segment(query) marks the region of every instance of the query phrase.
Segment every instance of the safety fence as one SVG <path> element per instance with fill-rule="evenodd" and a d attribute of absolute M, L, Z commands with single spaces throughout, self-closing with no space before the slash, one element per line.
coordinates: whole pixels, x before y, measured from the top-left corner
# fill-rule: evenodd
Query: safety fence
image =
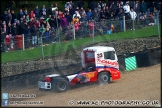
<path fill-rule="evenodd" d="M 85 22 L 79 24 L 79 25 L 70 25 L 64 28 L 63 29 L 60 25 L 59 28 L 60 29 L 51 29 L 48 31 L 43 31 L 45 32 L 39 31 L 38 31 L 36 36 L 32 36 L 32 34 L 28 35 L 23 35 L 25 34 L 14 36 L 16 37 L 12 37 L 12 35 L 8 35 L 2 36 L 5 34 L 1 34 L 1 51 L 3 52 L 7 52 L 19 50 L 23 50 L 32 49 L 37 47 L 41 47 L 52 44 L 56 44 L 65 42 L 73 40 L 75 41 L 76 40 L 84 38 L 91 37 L 92 39 L 91 43 L 97 42 L 98 36 L 112 36 L 109 34 L 114 34 L 113 40 L 117 40 L 120 34 L 119 33 L 119 32 L 123 33 L 127 31 L 130 31 L 129 36 L 130 34 L 130 38 L 136 38 L 136 32 L 138 32 L 141 28 L 145 28 L 149 26 L 154 26 L 156 27 L 156 31 L 148 31 L 146 32 L 150 32 L 151 35 L 153 32 L 157 32 L 154 34 L 158 34 L 160 38 L 161 32 L 160 26 L 161 20 L 161 16 L 157 16 L 159 17 L 151 17 L 143 18 L 135 20 L 125 20 L 125 17 L 123 17 L 123 20 L 118 20 L 120 19 L 114 20 L 105 20 Z M 79 27 L 77 28 L 76 26 L 77 26 Z"/>

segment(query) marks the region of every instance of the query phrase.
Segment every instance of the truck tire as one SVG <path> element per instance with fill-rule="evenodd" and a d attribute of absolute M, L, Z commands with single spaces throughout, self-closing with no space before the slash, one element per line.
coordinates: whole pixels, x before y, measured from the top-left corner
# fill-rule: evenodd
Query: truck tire
<path fill-rule="evenodd" d="M 54 83 L 54 90 L 57 92 L 64 92 L 68 90 L 69 87 L 69 83 L 65 78 L 61 78 L 59 77 L 55 79 L 53 85 Z"/>
<path fill-rule="evenodd" d="M 101 72 L 98 77 L 98 80 L 99 84 L 105 84 L 110 82 L 110 74 L 107 72 Z"/>

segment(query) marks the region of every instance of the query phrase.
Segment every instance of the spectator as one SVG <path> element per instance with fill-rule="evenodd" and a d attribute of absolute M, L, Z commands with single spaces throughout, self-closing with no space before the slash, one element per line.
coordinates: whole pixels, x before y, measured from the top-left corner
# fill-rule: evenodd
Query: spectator
<path fill-rule="evenodd" d="M 80 20 L 81 17 L 78 11 L 75 11 L 75 14 L 73 14 L 73 19 L 76 15 Z"/>
<path fill-rule="evenodd" d="M 45 37 L 47 43 L 48 42 L 50 41 L 50 26 L 47 25 L 46 28 L 45 35 L 44 39 Z M 44 42 L 45 42 L 45 41 L 44 40 Z"/>
<path fill-rule="evenodd" d="M 70 1 L 70 5 L 75 8 L 75 3 L 74 5 L 73 1 Z"/>
<path fill-rule="evenodd" d="M 15 36 L 18 35 L 19 31 L 18 26 L 17 27 L 16 22 L 14 22 L 11 28 L 12 39 L 11 42 L 13 40 L 14 41 Z M 13 41 L 12 43 L 14 43 Z"/>
<path fill-rule="evenodd" d="M 30 42 L 30 25 L 27 25 L 27 22 L 24 22 L 25 26 L 24 24 L 24 33 L 23 31 L 24 35 L 25 47 L 25 48 L 29 48 Z"/>
<path fill-rule="evenodd" d="M 18 14 L 17 19 L 19 20 L 23 17 L 24 13 L 23 14 L 22 9 L 20 9 Z"/>
<path fill-rule="evenodd" d="M 13 24 L 15 19 L 16 19 L 16 16 L 13 9 L 11 12 L 12 17 L 11 22 L 11 26 Z"/>
<path fill-rule="evenodd" d="M 79 7 L 75 7 L 77 8 L 74 10 L 79 12 L 80 8 L 79 10 Z"/>
<path fill-rule="evenodd" d="M 94 26 L 94 24 L 91 19 L 89 24 L 90 30 L 90 37 L 93 37 L 94 36 L 93 32 Z"/>
<path fill-rule="evenodd" d="M 69 13 L 69 9 L 67 8 L 65 8 L 63 12 L 65 15 L 68 11 Z"/>
<path fill-rule="evenodd" d="M 147 4 L 143 1 L 145 0 L 142 0 L 142 3 L 140 5 L 140 12 L 145 13 L 147 12 Z"/>
<path fill-rule="evenodd" d="M 86 13 L 83 7 L 82 6 L 79 12 L 80 15 L 85 15 L 83 16 L 87 17 Z"/>
<path fill-rule="evenodd" d="M 79 23 L 78 21 L 74 21 L 74 26 L 76 35 L 74 36 L 79 37 L 80 36 L 79 29 L 80 24 Z"/>
<path fill-rule="evenodd" d="M 136 12 L 133 10 L 133 9 L 132 7 L 130 12 L 129 12 L 131 20 L 135 20 L 137 16 Z"/>
<path fill-rule="evenodd" d="M 6 21 L 5 22 L 5 24 L 9 25 L 8 24 L 10 19 L 7 13 L 7 11 L 4 11 L 4 14 L 2 14 L 2 22 Z"/>
<path fill-rule="evenodd" d="M 96 9 L 92 12 L 92 16 L 91 14 L 93 20 L 98 22 L 99 20 L 99 12 L 98 14 L 97 9 Z"/>
<path fill-rule="evenodd" d="M 21 21 L 17 20 L 16 23 L 18 29 L 18 33 L 16 34 L 21 35 L 24 33 L 24 22 L 19 22 Z"/>
<path fill-rule="evenodd" d="M 140 2 L 138 1 L 136 1 L 134 8 L 134 10 L 137 14 L 137 18 L 139 19 L 140 7 Z"/>
<path fill-rule="evenodd" d="M 123 19 L 124 15 L 123 9 L 120 9 L 118 16 L 119 17 L 120 25 L 120 30 L 123 31 L 124 31 L 124 23 Z"/>
<path fill-rule="evenodd" d="M 39 45 L 43 44 L 44 38 L 43 37 L 45 30 L 46 32 L 46 27 L 45 29 L 44 25 L 40 25 L 42 26 L 39 28 L 40 33 L 39 31 L 38 43 Z"/>
<path fill-rule="evenodd" d="M 45 5 L 43 5 L 41 10 L 40 11 L 42 17 L 45 18 L 46 18 L 47 13 L 47 9 L 46 9 Z"/>
<path fill-rule="evenodd" d="M 49 15 L 53 15 L 52 7 L 53 8 L 54 8 L 52 4 L 48 10 Z"/>
<path fill-rule="evenodd" d="M 69 11 L 65 16 L 68 22 L 68 26 L 70 26 L 72 21 L 72 17 L 69 13 Z"/>
<path fill-rule="evenodd" d="M 72 24 L 74 24 L 74 22 L 78 22 L 79 24 L 79 18 L 76 16 L 75 15 L 72 21 Z"/>
<path fill-rule="evenodd" d="M 90 8 L 89 11 L 87 13 L 87 20 L 89 21 L 91 18 L 92 12 Z"/>
<path fill-rule="evenodd" d="M 101 11 L 102 9 L 103 11 L 104 3 L 101 2 L 103 1 L 99 1 L 98 5 L 102 6 L 101 7 Z"/>
<path fill-rule="evenodd" d="M 130 9 L 129 2 L 126 2 L 126 3 L 123 7 L 126 19 L 128 19 L 129 18 L 128 13 L 129 15 Z"/>
<path fill-rule="evenodd" d="M 34 10 L 34 13 L 37 19 L 40 20 L 40 9 L 39 11 L 38 6 L 36 6 Z"/>
<path fill-rule="evenodd" d="M 81 38 L 85 37 L 86 35 L 87 25 L 88 21 L 86 17 L 83 15 L 85 14 L 81 15 L 80 22 L 80 26 L 81 34 Z"/>
<path fill-rule="evenodd" d="M 28 12 L 26 8 L 24 10 L 24 15 L 27 16 L 28 14 Z"/>
<path fill-rule="evenodd" d="M 28 14 L 26 17 L 26 22 L 28 23 L 30 21 L 29 16 Z"/>
<path fill-rule="evenodd" d="M 65 6 L 63 6 L 69 10 L 70 6 L 71 6 L 69 2 L 66 2 Z"/>
<path fill-rule="evenodd" d="M 97 9 L 97 10 L 101 11 L 101 7 L 99 3 L 96 8 L 93 10 Z"/>
<path fill-rule="evenodd" d="M 9 17 L 9 22 L 11 25 L 12 15 L 9 9 L 8 9 L 7 13 Z"/>
<path fill-rule="evenodd" d="M 52 43 L 57 43 L 58 39 L 57 32 L 56 34 L 56 29 L 52 28 L 52 35 L 51 40 L 52 38 Z"/>
<path fill-rule="evenodd" d="M 153 16 L 154 14 L 155 25 L 159 24 L 158 23 L 158 17 L 157 19 L 159 12 L 155 7 L 154 13 Z"/>
<path fill-rule="evenodd" d="M 25 22 L 29 25 L 30 25 L 31 28 L 34 24 L 34 19 L 32 17 L 29 22 L 23 21 Z"/>
<path fill-rule="evenodd" d="M 67 29 L 68 23 L 68 22 L 64 14 L 63 15 L 61 19 L 60 17 L 60 24 L 62 28 L 63 32 Z"/>
<path fill-rule="evenodd" d="M 112 11 L 110 15 L 110 20 L 114 20 L 115 16 L 115 13 Z"/>
<path fill-rule="evenodd" d="M 60 10 L 58 14 L 60 19 L 61 17 L 62 19 L 63 14 Z"/>
<path fill-rule="evenodd" d="M 51 27 L 51 28 L 55 28 L 55 30 L 57 25 L 55 21 L 54 22 L 54 17 L 56 16 L 52 16 L 49 20 L 50 21 L 48 21 Z"/>
<path fill-rule="evenodd" d="M 69 13 L 72 17 L 74 13 L 75 15 L 75 11 L 74 7 L 70 6 L 69 11 Z"/>
<path fill-rule="evenodd" d="M 100 12 L 100 20 L 105 19 L 105 14 L 102 9 Z"/>
<path fill-rule="evenodd" d="M 50 20 L 52 15 L 48 15 L 50 16 L 47 18 L 46 17 L 46 22 L 49 22 L 49 18 Z"/>
<path fill-rule="evenodd" d="M 32 44 L 34 48 L 37 44 L 37 30 L 38 30 L 34 24 L 30 29 L 30 31 L 32 38 Z"/>
<path fill-rule="evenodd" d="M 34 11 L 31 11 L 29 15 L 30 20 L 32 18 L 34 18 L 35 14 L 34 16 Z"/>
<path fill-rule="evenodd" d="M 54 25 L 56 28 L 54 29 L 59 29 L 60 25 L 60 18 L 59 20 L 58 16 L 54 16 Z"/>
<path fill-rule="evenodd" d="M 40 24 L 39 20 L 36 19 L 36 21 L 35 25 L 37 29 L 38 31 L 40 27 Z"/>

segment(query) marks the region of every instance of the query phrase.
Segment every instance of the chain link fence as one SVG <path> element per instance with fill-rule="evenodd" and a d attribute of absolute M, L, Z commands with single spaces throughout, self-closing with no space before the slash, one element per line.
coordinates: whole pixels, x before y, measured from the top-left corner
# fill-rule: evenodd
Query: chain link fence
<path fill-rule="evenodd" d="M 64 48 L 63 43 L 64 43 L 68 41 L 76 41 L 79 39 L 90 37 L 92 38 L 92 42 L 89 43 L 99 42 L 97 41 L 99 41 L 97 37 L 101 36 L 102 40 L 105 41 L 109 39 L 104 37 L 108 37 L 114 40 L 117 40 L 123 32 L 129 31 L 128 37 L 133 38 L 137 38 L 136 36 L 141 34 L 136 33 L 141 29 L 144 28 L 151 26 L 155 26 L 155 30 L 157 31 L 146 31 L 151 33 L 156 32 L 157 33 L 160 39 L 161 33 L 160 25 L 161 23 L 161 16 L 157 16 L 159 17 L 149 17 L 143 18 L 145 17 L 135 20 L 125 20 L 125 17 L 123 18 L 124 20 L 118 20 L 120 19 L 112 20 L 101 20 L 97 22 L 97 21 L 84 22 L 79 24 L 79 29 L 78 29 L 73 25 L 68 25 L 70 26 L 64 28 L 60 27 L 58 28 L 60 29 L 53 29 L 53 28 L 48 31 L 43 31 L 45 32 L 38 31 L 36 36 L 31 34 L 29 36 L 25 35 L 18 35 L 14 37 L 11 36 L 13 35 L 9 35 L 1 34 L 1 52 L 9 52 L 20 51 L 20 58 L 21 56 L 22 60 L 24 55 L 22 53 L 23 51 L 38 48 L 36 52 L 32 52 L 32 50 L 31 51 L 31 56 L 35 56 L 38 55 L 43 58 L 46 56 L 48 56 L 51 51 L 49 51 L 54 49 L 52 44 L 54 44 L 59 45 L 59 49 L 55 49 L 55 50 L 59 50 L 61 54 L 63 46 Z M 43 47 L 46 47 L 44 46 L 49 46 L 48 51 L 49 49 L 48 54 L 44 54 L 45 52 Z M 114 35 L 109 35 L 112 34 Z"/>

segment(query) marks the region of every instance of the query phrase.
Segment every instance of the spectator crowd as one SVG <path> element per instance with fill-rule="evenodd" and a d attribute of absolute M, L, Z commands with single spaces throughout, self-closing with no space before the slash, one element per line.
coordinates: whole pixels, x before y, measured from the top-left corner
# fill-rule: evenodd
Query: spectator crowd
<path fill-rule="evenodd" d="M 101 24 L 97 25 L 99 26 L 95 25 L 102 33 L 104 28 L 108 26 L 102 26 L 105 24 L 99 22 L 106 21 L 111 21 L 118 20 L 120 24 L 120 28 L 122 32 L 124 28 L 123 25 L 123 21 L 124 15 L 126 20 L 130 20 L 143 19 L 150 17 L 151 18 L 156 17 L 159 13 L 161 16 L 161 1 L 155 1 L 157 0 L 149 1 L 145 2 L 144 0 L 138 0 L 132 1 L 118 0 L 112 1 L 114 0 L 97 1 L 93 0 L 87 1 L 80 0 L 76 3 L 73 3 L 73 1 L 66 2 L 64 6 L 64 10 L 60 10 L 58 7 L 59 4 L 50 2 L 52 6 L 48 7 L 44 5 L 41 7 L 36 6 L 33 10 L 29 12 L 28 9 L 19 9 L 19 11 L 17 15 L 15 14 L 11 4 L 13 3 L 11 1 L 8 7 L 1 16 L 1 46 L 2 48 L 5 44 L 6 45 L 8 50 L 11 50 L 11 46 L 15 45 L 14 44 L 15 38 L 17 35 L 21 35 L 24 34 L 25 46 L 25 48 L 29 48 L 31 44 L 34 47 L 42 42 L 41 40 L 41 36 L 44 36 L 43 41 L 43 43 L 47 43 L 49 42 L 56 43 L 58 40 L 58 30 L 61 30 L 62 33 L 66 35 L 65 40 L 69 40 L 73 37 L 71 27 L 72 25 L 75 29 L 76 37 L 81 38 L 85 37 L 86 36 L 87 26 L 88 25 L 90 31 L 88 35 L 93 36 L 93 30 L 94 22 L 96 23 L 97 22 Z M 85 2 L 88 2 L 88 7 L 84 9 Z M 113 30 L 113 25 L 111 25 L 107 27 L 111 30 Z M 6 37 L 8 37 L 9 41 L 7 44 L 6 40 Z"/>

